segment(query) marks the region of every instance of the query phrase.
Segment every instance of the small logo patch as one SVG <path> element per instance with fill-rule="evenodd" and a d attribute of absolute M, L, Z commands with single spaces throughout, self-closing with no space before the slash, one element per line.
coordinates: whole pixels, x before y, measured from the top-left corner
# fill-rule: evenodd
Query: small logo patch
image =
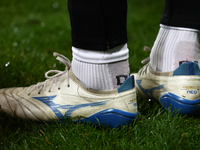
<path fill-rule="evenodd" d="M 183 89 L 180 90 L 186 90 L 187 92 L 187 94 L 197 94 L 200 88 L 200 86 L 183 86 Z"/>
<path fill-rule="evenodd" d="M 189 90 L 188 89 L 187 94 L 197 94 L 197 90 Z"/>
<path fill-rule="evenodd" d="M 117 85 L 122 85 L 124 81 L 128 78 L 128 75 L 118 75 L 117 77 L 116 75 L 117 81 Z"/>

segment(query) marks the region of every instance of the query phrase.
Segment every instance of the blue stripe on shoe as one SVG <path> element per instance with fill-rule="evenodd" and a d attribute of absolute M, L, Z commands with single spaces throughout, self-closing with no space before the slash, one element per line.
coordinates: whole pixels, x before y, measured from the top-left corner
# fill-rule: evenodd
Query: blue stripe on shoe
<path fill-rule="evenodd" d="M 164 85 L 165 84 L 161 85 L 148 89 L 143 88 L 141 84 L 142 80 L 136 80 L 136 82 L 138 86 L 143 93 L 150 98 L 157 99 L 153 96 L 153 92 L 157 90 L 163 89 Z"/>
<path fill-rule="evenodd" d="M 88 103 L 72 105 L 66 105 L 54 103 L 54 98 L 58 95 L 53 95 L 55 96 L 51 96 L 37 97 L 31 97 L 42 102 L 48 106 L 54 113 L 58 118 L 58 119 L 62 119 L 65 116 L 70 116 L 72 113 L 74 111 L 81 108 L 86 107 L 92 107 L 104 105 L 109 101 L 107 100 L 99 102 Z M 66 110 L 65 115 L 62 114 L 59 109 L 64 109 Z"/>
<path fill-rule="evenodd" d="M 200 75 L 200 70 L 198 64 L 195 62 L 186 62 L 182 64 L 174 71 L 173 76 L 177 76 L 188 75 Z"/>
<path fill-rule="evenodd" d="M 86 118 L 83 118 L 79 120 L 74 120 L 73 122 L 75 123 L 80 122 L 85 124 L 86 123 L 100 125 L 107 126 L 113 128 L 122 127 L 124 125 L 130 124 L 132 121 L 132 123 L 136 123 L 139 115 L 139 113 L 138 111 L 135 113 L 126 112 L 118 109 L 105 109 L 90 116 Z M 68 117 L 70 116 L 66 116 L 64 117 L 58 121 L 56 121 L 54 122 L 60 123 L 65 122 L 65 117 L 69 118 Z"/>
<path fill-rule="evenodd" d="M 126 91 L 134 88 L 135 86 L 134 75 L 133 75 L 129 77 L 124 81 L 124 82 L 118 89 L 118 93 Z"/>

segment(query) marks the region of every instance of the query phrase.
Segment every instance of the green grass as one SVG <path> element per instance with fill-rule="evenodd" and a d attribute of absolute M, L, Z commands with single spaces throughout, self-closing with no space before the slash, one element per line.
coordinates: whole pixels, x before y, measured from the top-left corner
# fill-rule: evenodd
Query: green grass
<path fill-rule="evenodd" d="M 138 101 L 140 115 L 136 125 L 129 124 L 119 129 L 112 129 L 107 127 L 84 125 L 79 123 L 75 124 L 67 118 L 65 124 L 56 124 L 38 123 L 17 118 L 13 118 L 3 113 L 0 113 L 0 149 L 93 149 L 200 149 L 199 141 L 200 133 L 200 120 L 197 118 L 177 115 L 174 118 L 170 112 L 164 113 L 159 104 L 155 101 L 142 100 L 140 97 Z M 49 70 L 54 69 L 63 70 L 64 66 L 57 61 L 51 54 L 55 51 L 62 54 L 71 59 L 71 31 L 67 6 L 67 1 L 61 0 L 56 1 L 50 0 L 47 1 L 3 0 L 0 3 L 0 88 L 19 86 L 27 86 L 45 80 L 44 73 Z M 127 27 L 128 33 L 128 44 L 130 51 L 130 57 L 129 59 L 131 72 L 137 72 L 143 65 L 139 62 L 150 55 L 148 52 L 143 52 L 143 46 L 152 46 L 159 29 L 159 23 L 164 7 L 164 1 L 156 0 L 152 1 L 142 0 L 128 0 L 128 23 Z M 58 8 L 52 8 L 56 3 L 60 4 Z"/>

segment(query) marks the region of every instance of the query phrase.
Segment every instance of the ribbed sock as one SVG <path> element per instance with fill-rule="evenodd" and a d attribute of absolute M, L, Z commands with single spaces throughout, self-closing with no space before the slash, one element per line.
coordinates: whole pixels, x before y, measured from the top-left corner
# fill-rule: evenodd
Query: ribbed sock
<path fill-rule="evenodd" d="M 98 64 L 86 63 L 73 59 L 72 64 L 72 68 L 73 72 L 77 78 L 81 81 L 82 84 L 89 88 L 97 90 L 111 90 L 119 87 L 125 80 L 129 75 L 129 67 L 128 60 L 113 63 L 105 64 Z"/>
<path fill-rule="evenodd" d="M 73 72 L 78 79 L 79 79 L 82 84 L 89 88 L 97 90 L 111 90 L 119 87 L 125 80 L 129 75 L 130 73 L 129 67 L 128 56 L 127 46 L 123 46 L 119 48 L 121 49 L 115 49 L 115 51 L 111 50 L 105 52 L 93 51 L 86 51 L 87 53 L 86 58 L 80 57 L 83 55 L 79 55 L 78 51 L 81 49 L 77 49 L 73 47 L 73 53 L 72 68 Z M 125 53 L 127 53 L 125 58 Z M 122 52 L 122 51 L 126 51 L 127 52 Z M 81 50 L 82 54 L 83 50 Z M 119 56 L 121 55 L 122 57 Z"/>
<path fill-rule="evenodd" d="M 198 30 L 185 28 L 170 27 L 170 26 L 161 25 L 161 27 L 158 34 L 152 49 L 150 56 L 150 62 L 151 66 L 154 70 L 159 71 L 166 72 L 175 70 L 181 63 L 191 61 L 200 63 L 199 58 L 200 60 L 200 47 L 199 43 Z"/>

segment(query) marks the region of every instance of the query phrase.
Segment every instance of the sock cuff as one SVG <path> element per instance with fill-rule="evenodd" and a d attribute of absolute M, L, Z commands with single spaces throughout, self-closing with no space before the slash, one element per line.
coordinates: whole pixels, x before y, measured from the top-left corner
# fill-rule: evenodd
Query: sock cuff
<path fill-rule="evenodd" d="M 95 51 L 82 49 L 80 48 L 72 47 L 73 54 L 73 58 L 75 58 L 77 60 L 88 63 L 101 64 L 107 63 L 111 63 L 128 59 L 129 57 L 129 49 L 127 48 L 127 44 L 123 44 L 123 45 L 118 46 L 112 49 L 105 51 Z"/>
<path fill-rule="evenodd" d="M 199 32 L 199 30 L 190 28 L 179 27 L 169 26 L 161 24 L 160 23 L 160 27 L 163 28 L 171 29 L 178 30 L 188 31 L 195 32 Z"/>

